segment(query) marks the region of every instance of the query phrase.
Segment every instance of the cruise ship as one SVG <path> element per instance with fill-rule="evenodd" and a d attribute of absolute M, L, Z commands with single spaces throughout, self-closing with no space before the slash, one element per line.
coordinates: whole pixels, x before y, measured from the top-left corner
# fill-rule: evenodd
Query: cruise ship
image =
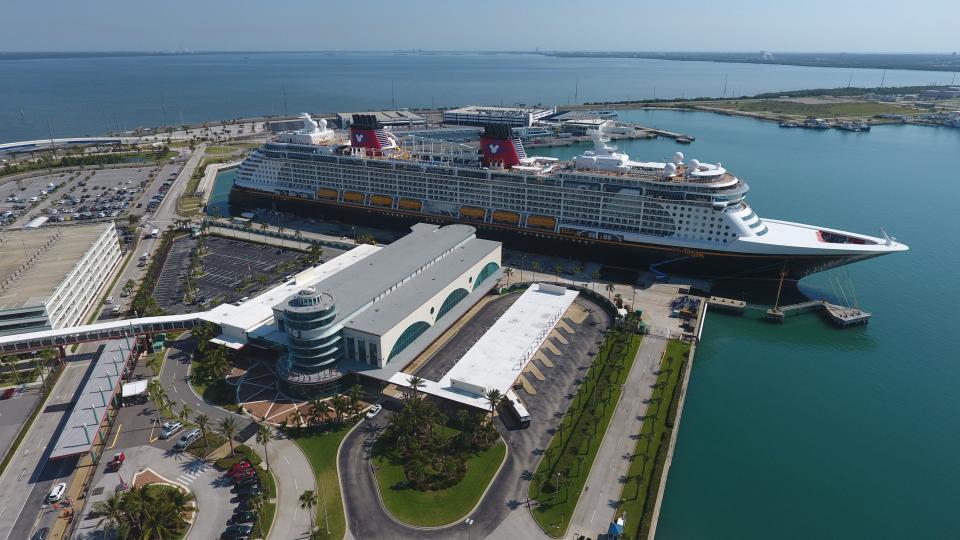
<path fill-rule="evenodd" d="M 749 279 L 798 280 L 808 274 L 909 248 L 882 231 L 880 237 L 761 217 L 746 201 L 748 185 L 721 165 L 687 159 L 678 151 L 669 163 L 637 161 L 613 147 L 600 131 L 592 133 L 594 147 L 569 161 L 529 156 L 508 125 L 486 126 L 480 140 L 480 148 L 416 136 L 398 136 L 383 128 L 372 115 L 355 115 L 348 131 L 337 131 L 303 113 L 303 129 L 280 134 L 253 153 L 238 167 L 230 203 L 250 208 L 269 207 L 369 224 L 469 223 L 484 235 L 517 247 L 579 259 L 597 260 L 615 266 L 709 279 Z"/>

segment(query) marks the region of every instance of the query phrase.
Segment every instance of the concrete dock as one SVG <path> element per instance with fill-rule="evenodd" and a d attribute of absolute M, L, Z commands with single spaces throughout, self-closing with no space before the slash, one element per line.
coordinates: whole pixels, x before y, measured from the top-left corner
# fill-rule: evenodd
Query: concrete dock
<path fill-rule="evenodd" d="M 790 315 L 795 315 L 812 311 L 817 311 L 825 315 L 835 326 L 844 328 L 868 323 L 871 313 L 855 308 L 837 305 L 823 300 L 813 300 L 786 306 L 770 308 L 765 315 L 767 319 L 776 322 L 783 323 L 786 317 Z"/>
<path fill-rule="evenodd" d="M 746 309 L 747 305 L 746 301 L 714 296 L 711 296 L 707 301 L 708 307 L 717 310 L 732 312 L 739 314 L 743 314 Z"/>

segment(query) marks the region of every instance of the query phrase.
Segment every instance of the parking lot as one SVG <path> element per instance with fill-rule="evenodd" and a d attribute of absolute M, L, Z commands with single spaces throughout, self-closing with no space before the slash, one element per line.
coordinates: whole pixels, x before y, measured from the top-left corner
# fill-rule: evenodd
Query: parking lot
<path fill-rule="evenodd" d="M 190 299 L 186 294 L 186 280 L 191 264 L 191 253 L 196 249 L 197 240 L 185 235 L 175 240 L 165 261 L 154 292 L 155 299 L 167 313 L 184 313 L 225 302 L 233 302 L 272 287 L 288 275 L 294 274 L 306 268 L 302 252 L 267 245 L 213 236 L 206 237 L 202 258 L 203 274 L 194 279 L 195 292 Z"/>
<path fill-rule="evenodd" d="M 8 182 L 0 187 L 0 226 L 23 226 L 35 217 L 45 216 L 51 223 L 67 223 L 103 219 L 118 219 L 129 213 L 143 215 L 155 208 L 172 182 L 180 168 L 179 164 L 169 163 L 158 168 L 154 166 L 95 169 L 57 173 Z"/>

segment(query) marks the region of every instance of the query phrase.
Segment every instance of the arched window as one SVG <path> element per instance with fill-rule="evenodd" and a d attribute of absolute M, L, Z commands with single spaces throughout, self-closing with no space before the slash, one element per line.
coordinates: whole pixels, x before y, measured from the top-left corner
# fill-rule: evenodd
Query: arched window
<path fill-rule="evenodd" d="M 426 330 L 430 328 L 430 323 L 419 321 L 408 326 L 397 340 L 393 347 L 387 360 L 388 362 L 403 350 Z"/>
<path fill-rule="evenodd" d="M 464 298 L 470 294 L 466 289 L 458 288 L 450 293 L 441 306 L 437 314 L 436 319 L 438 321 L 451 309 L 456 305 Z"/>
<path fill-rule="evenodd" d="M 473 289 L 475 290 L 482 282 L 486 280 L 489 276 L 494 274 L 500 268 L 498 264 L 494 262 L 491 262 L 485 265 L 478 275 L 474 283 Z"/>

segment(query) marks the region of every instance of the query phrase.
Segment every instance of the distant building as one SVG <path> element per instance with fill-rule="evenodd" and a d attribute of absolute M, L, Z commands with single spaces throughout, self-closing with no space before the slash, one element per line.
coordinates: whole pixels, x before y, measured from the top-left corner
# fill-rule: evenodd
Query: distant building
<path fill-rule="evenodd" d="M 484 126 L 491 124 L 505 124 L 516 127 L 531 127 L 543 119 L 556 113 L 555 109 L 512 107 L 497 107 L 467 106 L 461 108 L 444 111 L 443 116 L 443 123 L 457 125 Z"/>
<path fill-rule="evenodd" d="M 0 335 L 75 326 L 81 323 L 89 310 L 97 301 L 98 294 L 106 283 L 121 257 L 116 228 L 112 222 L 101 224 L 77 225 L 66 227 L 47 227 L 3 232 L 0 244 Z"/>
<path fill-rule="evenodd" d="M 960 98 L 960 87 L 951 87 L 947 88 L 921 90 L 920 95 L 920 99 L 932 99 L 936 100 Z"/>
<path fill-rule="evenodd" d="M 584 118 L 582 119 L 566 121 L 561 124 L 561 132 L 570 134 L 576 136 L 583 136 L 588 135 L 590 131 L 600 129 L 604 130 L 615 125 L 612 120 L 597 118 Z"/>
<path fill-rule="evenodd" d="M 341 112 L 336 114 L 336 122 L 338 127 L 342 129 L 348 128 L 352 122 L 353 115 L 370 115 L 375 116 L 381 126 L 392 126 L 421 127 L 426 126 L 426 119 L 422 116 L 407 110 L 385 110 L 383 111 L 349 112 Z"/>

